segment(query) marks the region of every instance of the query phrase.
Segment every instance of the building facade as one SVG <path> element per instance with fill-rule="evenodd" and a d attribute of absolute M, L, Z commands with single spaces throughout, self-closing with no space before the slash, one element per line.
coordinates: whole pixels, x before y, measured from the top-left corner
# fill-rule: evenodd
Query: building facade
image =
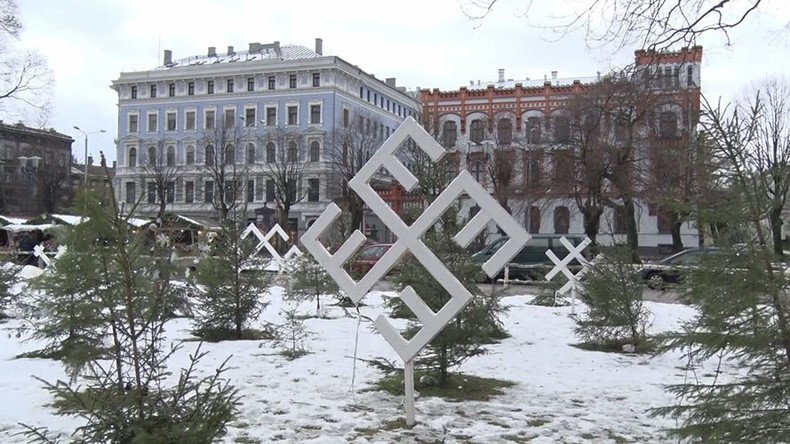
<path fill-rule="evenodd" d="M 408 116 L 420 117 L 421 107 L 415 97 L 395 85 L 395 79 L 380 80 L 336 56 L 323 56 L 321 39 L 316 39 L 315 49 L 292 45 L 250 43 L 247 51 L 236 51 L 231 46 L 221 55 L 211 46 L 206 54 L 177 60 L 166 49 L 162 66 L 147 71 L 122 73 L 111 85 L 118 92 L 119 106 L 115 187 L 118 200 L 123 206 L 138 203 L 137 213 L 142 216 L 154 215 L 164 206 L 168 212 L 189 216 L 204 217 L 216 216 L 217 193 L 225 193 L 230 180 L 239 182 L 238 190 L 227 198 L 245 203 L 250 211 L 275 210 L 275 181 L 272 176 L 273 164 L 284 158 L 296 158 L 305 163 L 302 187 L 305 196 L 289 210 L 289 230 L 300 232 L 316 218 L 333 198 L 330 181 L 337 131 L 358 118 L 374 122 L 374 128 L 385 138 Z M 235 175 L 220 186 L 216 177 L 217 162 Z M 164 182 L 164 192 L 159 194 L 157 182 Z"/>
<path fill-rule="evenodd" d="M 71 194 L 70 174 L 72 157 L 71 149 L 73 140 L 70 136 L 57 132 L 53 129 L 44 130 L 27 127 L 21 123 L 11 125 L 0 122 L 0 214 L 34 216 L 46 212 L 55 212 L 65 206 Z"/>
<path fill-rule="evenodd" d="M 512 177 L 505 197 L 501 199 L 531 233 L 584 234 L 584 218 L 572 183 L 579 180 L 574 171 L 584 140 L 584 97 L 588 98 L 588 104 L 598 106 L 605 97 L 591 98 L 608 83 L 599 75 L 587 78 L 559 79 L 556 72 L 541 80 L 505 80 L 504 70 L 500 70 L 498 81 L 488 83 L 473 82 L 454 91 L 422 90 L 423 123 L 445 147 L 457 155 L 459 168 L 465 169 L 496 194 L 496 172 L 491 170 L 490 158 L 501 153 L 512 168 L 507 170 Z M 672 226 L 676 213 L 669 211 L 666 196 L 684 187 L 680 177 L 685 169 L 679 162 L 667 166 L 666 153 L 678 146 L 687 151 L 699 116 L 702 48 L 698 46 L 674 52 L 635 51 L 635 64 L 628 70 L 630 83 L 639 85 L 639 93 L 614 93 L 610 100 L 642 113 L 637 127 L 630 132 L 629 140 L 636 148 L 627 173 L 636 203 L 635 220 L 640 248 L 644 254 L 664 253 L 672 243 Z M 626 231 L 619 205 L 624 204 L 615 191 L 607 189 L 601 193 L 606 202 L 597 239 L 603 245 L 626 242 Z M 699 234 L 691 222 L 678 223 L 680 239 L 685 247 L 699 245 Z M 616 124 L 606 121 L 606 128 L 614 143 L 626 144 Z M 463 212 L 473 213 L 476 209 L 467 201 Z M 624 104 L 625 99 L 640 103 Z"/>

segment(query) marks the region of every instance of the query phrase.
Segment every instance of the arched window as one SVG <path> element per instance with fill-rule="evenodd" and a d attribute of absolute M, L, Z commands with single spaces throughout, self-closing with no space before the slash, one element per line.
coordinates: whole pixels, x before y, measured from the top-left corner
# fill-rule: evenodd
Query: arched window
<path fill-rule="evenodd" d="M 471 121 L 470 136 L 470 140 L 475 143 L 481 143 L 484 137 L 484 125 L 483 120 L 478 119 Z"/>
<path fill-rule="evenodd" d="M 171 145 L 172 146 L 168 146 L 167 150 L 166 161 L 166 165 L 169 167 L 173 167 L 175 166 L 176 156 L 175 147 Z"/>
<path fill-rule="evenodd" d="M 224 161 L 225 165 L 231 165 L 235 163 L 235 146 L 231 144 L 230 144 L 225 147 L 224 156 Z"/>
<path fill-rule="evenodd" d="M 130 147 L 128 153 L 128 167 L 136 167 L 137 165 L 137 151 L 135 147 Z"/>
<path fill-rule="evenodd" d="M 443 146 L 447 147 L 451 147 L 455 146 L 457 138 L 457 129 L 456 122 L 452 121 L 445 121 L 443 124 L 442 138 L 442 142 Z"/>
<path fill-rule="evenodd" d="M 529 233 L 536 234 L 540 232 L 541 214 L 540 208 L 536 206 L 530 206 L 529 211 L 527 217 L 527 228 Z"/>
<path fill-rule="evenodd" d="M 189 165 L 194 165 L 195 161 L 195 150 L 194 146 L 190 145 L 186 147 L 186 164 Z"/>
<path fill-rule="evenodd" d="M 205 165 L 209 166 L 213 166 L 215 163 L 216 156 L 215 149 L 213 145 L 208 145 L 206 146 L 205 155 Z"/>
<path fill-rule="evenodd" d="M 564 206 L 559 206 L 554 209 L 554 230 L 556 234 L 566 234 L 569 232 L 570 220 L 570 213 L 568 208 Z"/>
<path fill-rule="evenodd" d="M 675 113 L 671 111 L 665 111 L 660 114 L 659 123 L 659 136 L 664 139 L 668 139 L 677 137 L 678 126 L 677 123 L 677 118 Z"/>
<path fill-rule="evenodd" d="M 554 138 L 556 142 L 568 142 L 570 139 L 570 122 L 567 116 L 559 115 L 561 116 L 555 116 L 553 120 L 553 126 Z"/>
<path fill-rule="evenodd" d="M 254 164 L 255 162 L 255 145 L 252 143 L 248 143 L 246 149 L 246 163 L 249 164 Z"/>
<path fill-rule="evenodd" d="M 473 177 L 477 182 L 482 183 L 484 179 L 484 171 L 482 163 L 478 161 L 477 161 L 472 164 L 471 169 L 470 171 Z"/>
<path fill-rule="evenodd" d="M 310 151 L 309 156 L 310 162 L 318 162 L 320 159 L 320 145 L 318 141 L 312 141 L 310 145 Z"/>
<path fill-rule="evenodd" d="M 273 142 L 269 142 L 266 147 L 266 162 L 268 163 L 272 163 L 276 162 L 276 147 L 274 143 Z"/>
<path fill-rule="evenodd" d="M 288 143 L 287 157 L 287 161 L 289 162 L 293 162 L 297 161 L 297 146 L 296 142 L 292 141 Z"/>
<path fill-rule="evenodd" d="M 537 117 L 531 117 L 527 119 L 527 134 L 526 132 L 527 139 L 527 143 L 532 144 L 539 144 L 541 141 L 541 119 Z"/>
<path fill-rule="evenodd" d="M 156 164 L 156 149 L 154 146 L 150 146 L 149 148 L 148 146 L 148 156 L 147 160 L 149 166 L 155 166 Z"/>
<path fill-rule="evenodd" d="M 497 126 L 497 141 L 499 145 L 509 145 L 512 141 L 512 121 L 507 118 L 503 118 L 498 121 Z"/>

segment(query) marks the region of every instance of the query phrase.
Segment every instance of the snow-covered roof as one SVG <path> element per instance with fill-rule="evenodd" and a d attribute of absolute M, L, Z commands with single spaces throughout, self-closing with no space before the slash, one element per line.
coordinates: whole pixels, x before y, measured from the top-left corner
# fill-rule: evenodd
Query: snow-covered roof
<path fill-rule="evenodd" d="M 0 215 L 0 221 L 3 225 L 14 224 L 22 224 L 26 222 L 26 219 L 16 217 L 4 216 Z"/>
<path fill-rule="evenodd" d="M 204 218 L 191 218 L 181 215 L 177 215 L 177 217 L 191 224 L 203 227 L 207 229 L 217 229 L 221 228 L 219 222 L 210 219 Z"/>
<path fill-rule="evenodd" d="M 131 217 L 133 218 L 129 218 L 127 222 L 131 225 L 137 228 L 139 228 L 151 223 L 152 223 L 152 221 L 148 219 L 135 218 Z"/>
<path fill-rule="evenodd" d="M 235 51 L 232 55 L 224 54 L 218 54 L 214 56 L 202 55 L 197 55 L 175 60 L 171 63 L 167 65 L 157 67 L 156 70 L 164 70 L 176 67 L 199 65 L 206 65 L 220 63 L 229 63 L 262 60 L 275 60 L 279 61 L 290 60 L 297 60 L 321 57 L 321 55 L 310 49 L 304 46 L 298 45 L 283 45 L 276 48 L 271 45 L 263 45 L 266 46 L 258 51 L 251 52 L 249 51 Z"/>
<path fill-rule="evenodd" d="M 56 214 L 52 214 L 51 217 L 59 220 L 69 225 L 77 225 L 90 219 L 85 217 L 80 216 L 68 215 Z"/>
<path fill-rule="evenodd" d="M 538 79 L 526 79 L 522 80 L 512 80 L 480 82 L 472 83 L 466 88 L 469 90 L 485 90 L 489 85 L 493 85 L 497 89 L 510 89 L 515 88 L 516 84 L 520 83 L 524 88 L 539 87 L 543 87 L 544 83 L 550 80 Z M 578 77 L 551 79 L 550 81 L 553 86 L 567 86 L 572 85 L 574 81 L 579 81 L 583 84 L 590 83 L 594 83 L 600 79 L 596 76 L 588 76 L 584 77 Z"/>
<path fill-rule="evenodd" d="M 38 230 L 44 231 L 52 228 L 56 226 L 55 224 L 40 224 L 36 225 L 14 224 L 10 224 L 2 227 L 2 229 L 11 232 L 26 232 Z"/>

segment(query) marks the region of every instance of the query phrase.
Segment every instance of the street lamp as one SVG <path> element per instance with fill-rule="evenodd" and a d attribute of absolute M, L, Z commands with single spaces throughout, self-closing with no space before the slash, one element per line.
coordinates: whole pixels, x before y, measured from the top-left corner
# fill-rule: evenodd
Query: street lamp
<path fill-rule="evenodd" d="M 96 131 L 90 132 L 86 132 L 82 130 L 76 125 L 72 127 L 80 132 L 84 135 L 84 148 L 85 152 L 84 163 L 84 168 L 83 187 L 87 187 L 88 165 L 88 135 L 107 132 L 103 129 Z"/>

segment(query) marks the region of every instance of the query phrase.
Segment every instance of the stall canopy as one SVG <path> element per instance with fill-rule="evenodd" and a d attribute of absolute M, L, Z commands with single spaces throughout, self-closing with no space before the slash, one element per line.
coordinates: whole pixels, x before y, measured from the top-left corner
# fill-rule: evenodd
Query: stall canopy
<path fill-rule="evenodd" d="M 22 218 L 7 216 L 0 215 L 0 226 L 4 226 L 13 224 L 16 225 L 24 224 L 26 221 L 26 219 Z"/>
<path fill-rule="evenodd" d="M 51 214 L 47 213 L 28 220 L 24 223 L 27 225 L 40 225 L 44 224 L 65 225 L 77 225 L 88 220 L 88 218 L 74 215 L 56 214 Z"/>

